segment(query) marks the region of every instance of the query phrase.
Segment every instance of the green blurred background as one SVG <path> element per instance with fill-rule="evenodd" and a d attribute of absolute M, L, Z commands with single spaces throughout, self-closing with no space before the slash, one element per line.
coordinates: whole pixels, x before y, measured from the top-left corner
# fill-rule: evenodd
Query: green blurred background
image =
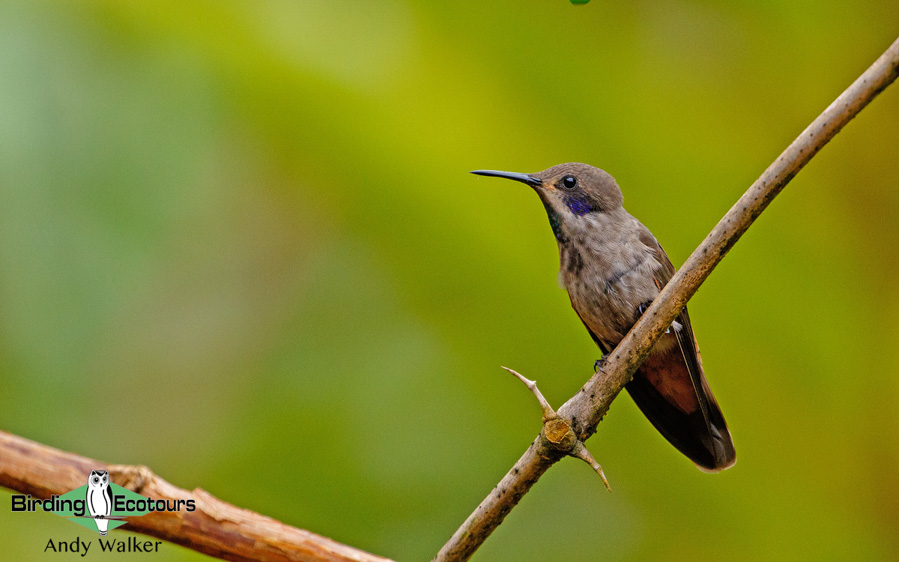
<path fill-rule="evenodd" d="M 556 283 L 557 251 L 542 206 L 526 187 L 467 175 L 478 167 L 533 172 L 564 161 L 584 161 L 607 169 L 622 184 L 627 209 L 653 230 L 677 266 L 782 149 L 897 37 L 896 2 L 645 2 L 573 6 L 566 0 L 483 2 L 264 1 L 246 3 L 174 2 L 2 2 L 0 16 L 0 428 L 55 447 L 114 463 L 144 464 L 179 487 L 202 487 L 225 500 L 399 561 L 429 559 L 526 448 L 540 428 L 539 408 L 524 387 L 498 367 L 506 364 L 535 379 L 554 406 L 571 396 L 590 374 L 598 352 Z M 611 480 L 613 495 L 583 463 L 567 460 L 549 472 L 477 553 L 474 560 L 895 559 L 899 550 L 899 360 L 894 352 L 899 338 L 899 86 L 892 86 L 803 170 L 689 304 L 708 376 L 733 430 L 740 462 L 719 476 L 702 474 L 662 439 L 623 395 L 589 444 Z M 48 513 L 14 514 L 0 508 L 0 559 L 45 560 L 46 540 L 96 536 Z M 196 560 L 202 556 L 166 543 L 163 559 Z"/>

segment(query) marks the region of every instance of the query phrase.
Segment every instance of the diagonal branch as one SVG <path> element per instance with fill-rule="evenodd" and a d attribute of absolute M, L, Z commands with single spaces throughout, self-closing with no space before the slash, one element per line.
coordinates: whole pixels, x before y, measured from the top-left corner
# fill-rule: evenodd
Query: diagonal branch
<path fill-rule="evenodd" d="M 687 260 L 608 358 L 608 362 L 557 412 L 562 418 L 571 420 L 571 426 L 581 441 L 593 434 L 610 405 L 657 340 L 725 255 L 755 220 L 809 160 L 876 96 L 899 76 L 899 38 L 873 64 L 806 128 L 750 187 Z M 489 495 L 475 510 L 438 553 L 434 560 L 444 561 L 468 559 L 544 472 L 564 455 L 545 446 L 538 437 Z"/>
<path fill-rule="evenodd" d="M 197 509 L 192 512 L 152 512 L 143 516 L 129 518 L 125 529 L 160 538 L 212 556 L 232 561 L 385 562 L 389 560 L 339 543 L 311 532 L 289 526 L 268 517 L 223 502 L 202 489 L 190 491 L 179 488 L 163 480 L 143 466 L 111 465 L 63 451 L 0 431 L 0 486 L 43 499 L 63 494 L 84 484 L 92 469 L 109 470 L 112 481 L 139 494 L 156 499 L 193 499 Z"/>

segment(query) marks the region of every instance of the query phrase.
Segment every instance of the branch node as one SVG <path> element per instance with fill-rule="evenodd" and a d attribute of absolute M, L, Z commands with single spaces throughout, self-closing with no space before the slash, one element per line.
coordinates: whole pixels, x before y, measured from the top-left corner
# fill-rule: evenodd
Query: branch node
<path fill-rule="evenodd" d="M 108 465 L 108 469 L 111 479 L 117 484 L 137 493 L 142 493 L 145 486 L 155 478 L 155 475 L 148 467 L 140 465 Z"/>
<path fill-rule="evenodd" d="M 548 445 L 554 449 L 563 453 L 569 454 L 575 449 L 578 439 L 571 427 L 570 422 L 558 417 L 545 422 L 542 430 L 543 444 L 544 446 Z"/>

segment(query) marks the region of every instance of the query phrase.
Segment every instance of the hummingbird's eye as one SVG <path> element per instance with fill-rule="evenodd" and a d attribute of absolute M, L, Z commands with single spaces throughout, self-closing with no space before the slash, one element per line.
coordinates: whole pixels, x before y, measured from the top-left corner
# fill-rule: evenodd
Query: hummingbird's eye
<path fill-rule="evenodd" d="M 562 178 L 560 183 L 563 188 L 570 190 L 574 189 L 577 185 L 577 178 L 572 175 L 567 175 Z"/>

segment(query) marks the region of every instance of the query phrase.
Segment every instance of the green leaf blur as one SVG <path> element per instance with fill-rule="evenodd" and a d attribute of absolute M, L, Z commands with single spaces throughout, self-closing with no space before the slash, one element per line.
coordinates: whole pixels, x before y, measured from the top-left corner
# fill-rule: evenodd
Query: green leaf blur
<path fill-rule="evenodd" d="M 505 364 L 536 380 L 556 407 L 587 379 L 599 354 L 556 283 L 557 249 L 540 203 L 524 186 L 470 176 L 477 167 L 532 172 L 569 160 L 602 166 L 620 181 L 628 210 L 653 230 L 677 266 L 781 150 L 897 37 L 899 15 L 894 2 L 595 2 L 580 7 L 564 1 L 430 2 L 264 1 L 241 3 L 104 1 L 0 3 L 0 429 L 110 463 L 145 464 L 177 486 L 202 487 L 226 501 L 397 560 L 429 560 L 540 431 L 540 411 L 528 390 L 498 367 Z M 899 552 L 899 360 L 892 353 L 899 339 L 899 85 L 882 94 L 809 164 L 736 247 L 689 304 L 707 375 L 732 429 L 740 460 L 719 476 L 700 473 L 658 434 L 623 395 L 588 444 L 607 472 L 613 495 L 587 466 L 569 459 L 549 472 L 477 553 L 474 560 L 887 560 Z M 44 561 L 47 538 L 74 540 L 77 527 L 45 513 L 22 514 L 0 508 L 0 559 Z M 165 560 L 197 560 L 202 556 L 165 543 Z"/>

